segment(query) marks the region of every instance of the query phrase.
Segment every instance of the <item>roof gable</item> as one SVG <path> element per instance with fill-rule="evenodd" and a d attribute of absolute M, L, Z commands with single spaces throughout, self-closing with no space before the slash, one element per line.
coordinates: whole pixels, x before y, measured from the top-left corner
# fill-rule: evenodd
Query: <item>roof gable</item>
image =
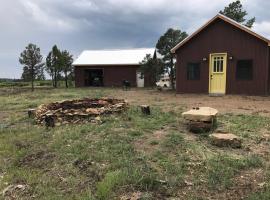
<path fill-rule="evenodd" d="M 178 49 L 188 42 L 189 41 L 195 36 L 200 33 L 200 32 L 206 28 L 211 24 L 218 19 L 220 19 L 234 26 L 239 29 L 248 33 L 259 39 L 264 41 L 265 42 L 270 46 L 270 40 L 266 38 L 255 32 L 249 28 L 227 17 L 221 14 L 217 14 L 215 17 L 210 20 L 200 28 L 192 34 L 176 45 L 171 51 L 173 53 L 175 53 L 177 49 Z"/>
<path fill-rule="evenodd" d="M 73 66 L 90 65 L 139 65 L 140 62 L 145 58 L 146 54 L 150 54 L 153 57 L 155 54 L 155 48 L 142 48 L 140 49 L 130 49 L 124 50 L 126 49 L 118 50 L 87 50 L 82 52 L 78 58 L 74 61 Z"/>

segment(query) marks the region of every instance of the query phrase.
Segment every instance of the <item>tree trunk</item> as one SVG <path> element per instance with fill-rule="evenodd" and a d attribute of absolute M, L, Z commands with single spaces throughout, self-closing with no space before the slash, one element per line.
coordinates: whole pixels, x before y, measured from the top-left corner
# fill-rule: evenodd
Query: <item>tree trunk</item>
<path fill-rule="evenodd" d="M 173 57 L 172 55 L 171 60 L 170 75 L 171 87 L 174 91 L 175 90 L 174 81 L 174 69 L 173 64 L 174 66 L 173 61 Z"/>
<path fill-rule="evenodd" d="M 54 82 L 54 75 L 52 73 L 52 86 L 55 87 Z"/>
<path fill-rule="evenodd" d="M 67 72 L 65 72 L 65 80 L 66 88 L 68 88 L 68 83 Z"/>
<path fill-rule="evenodd" d="M 57 88 L 57 74 L 55 69 L 54 78 L 54 87 Z"/>
<path fill-rule="evenodd" d="M 35 67 L 31 66 L 31 90 L 33 93 L 34 89 L 34 68 Z"/>

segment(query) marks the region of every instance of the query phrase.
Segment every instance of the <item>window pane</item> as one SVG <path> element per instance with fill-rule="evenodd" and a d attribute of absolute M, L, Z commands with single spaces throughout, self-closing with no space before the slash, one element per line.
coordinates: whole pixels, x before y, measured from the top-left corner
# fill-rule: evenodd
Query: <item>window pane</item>
<path fill-rule="evenodd" d="M 187 68 L 187 80 L 199 80 L 200 78 L 200 63 L 188 63 Z"/>
<path fill-rule="evenodd" d="M 220 63 L 221 63 L 220 70 L 220 72 L 223 72 L 223 58 Z"/>
<path fill-rule="evenodd" d="M 251 60 L 238 60 L 237 62 L 236 75 L 236 79 L 241 80 L 252 80 L 253 76 L 253 61 Z"/>

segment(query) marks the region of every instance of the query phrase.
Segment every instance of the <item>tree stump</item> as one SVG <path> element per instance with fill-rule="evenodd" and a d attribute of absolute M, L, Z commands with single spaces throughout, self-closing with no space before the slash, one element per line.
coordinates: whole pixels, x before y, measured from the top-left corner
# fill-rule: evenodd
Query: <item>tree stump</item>
<path fill-rule="evenodd" d="M 30 109 L 26 112 L 28 113 L 28 117 L 30 118 L 34 118 L 36 113 L 36 109 Z"/>
<path fill-rule="evenodd" d="M 150 110 L 150 106 L 148 105 L 141 105 L 140 108 L 141 106 L 141 110 L 144 115 L 150 115 L 151 114 Z"/>
<path fill-rule="evenodd" d="M 55 120 L 53 115 L 46 115 L 44 120 L 46 127 L 55 127 Z"/>
<path fill-rule="evenodd" d="M 194 121 L 190 121 L 188 127 L 189 131 L 195 133 L 205 133 L 210 132 L 213 128 L 213 123 L 211 122 L 206 122 Z"/>

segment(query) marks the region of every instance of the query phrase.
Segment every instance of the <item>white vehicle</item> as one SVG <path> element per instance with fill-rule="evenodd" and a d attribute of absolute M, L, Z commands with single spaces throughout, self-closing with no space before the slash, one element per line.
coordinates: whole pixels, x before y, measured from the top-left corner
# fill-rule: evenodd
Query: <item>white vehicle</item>
<path fill-rule="evenodd" d="M 165 78 L 161 78 L 158 82 L 156 82 L 157 87 L 167 88 L 171 87 L 170 79 L 167 77 L 163 77 Z"/>

